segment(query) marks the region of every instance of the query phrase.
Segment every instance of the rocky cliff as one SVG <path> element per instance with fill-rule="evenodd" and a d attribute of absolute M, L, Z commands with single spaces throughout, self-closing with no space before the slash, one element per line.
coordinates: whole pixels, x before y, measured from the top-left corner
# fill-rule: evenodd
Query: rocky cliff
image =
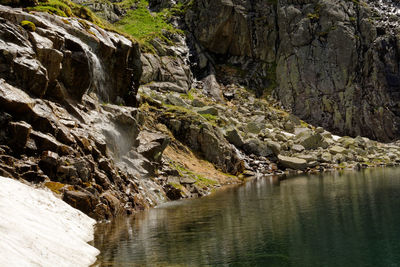
<path fill-rule="evenodd" d="M 400 88 L 399 53 L 399 3 L 394 1 L 294 0 L 263 1 L 227 0 L 199 0 L 193 2 L 193 8 L 185 15 L 188 26 L 199 44 L 197 50 L 200 56 L 201 68 L 207 68 L 206 59 L 212 57 L 214 65 L 229 64 L 241 69 L 239 74 L 241 82 L 248 86 L 255 88 L 260 92 L 274 90 L 275 95 L 283 105 L 304 120 L 327 128 L 338 134 L 361 135 L 384 141 L 394 140 L 399 137 L 399 92 Z"/>
<path fill-rule="evenodd" d="M 367 3 L 354 1 L 276 1 L 216 0 L 176 1 L 168 0 L 109 3 L 80 2 L 115 25 L 109 25 L 90 14 L 85 8 L 67 0 L 63 0 L 64 5 L 55 5 L 51 2 L 27 2 L 28 8 L 23 9 L 0 6 L 0 175 L 28 181 L 50 189 L 70 204 L 99 220 L 107 220 L 119 214 L 131 213 L 169 200 L 206 195 L 212 190 L 226 184 L 239 183 L 247 176 L 274 175 L 395 165 L 400 162 L 400 149 L 396 143 L 384 144 L 367 138 L 389 141 L 398 137 L 397 93 L 399 85 L 399 52 L 396 2 Z M 330 133 L 327 129 L 339 134 L 350 134 L 358 137 L 341 137 Z M 115 32 L 124 31 L 125 36 Z"/>
<path fill-rule="evenodd" d="M 156 205 L 170 199 L 206 195 L 210 189 L 225 183 L 238 182 L 237 178 L 225 176 L 211 164 L 204 168 L 206 175 L 213 175 L 211 179 L 201 176 L 202 169 L 195 174 L 183 166 L 192 159 L 194 165 L 205 164 L 174 137 L 166 127 L 159 127 L 145 108 L 138 109 L 137 91 L 141 81 L 147 79 L 142 73 L 142 61 L 146 63 L 146 54 L 142 55 L 138 44 L 117 33 L 105 30 L 97 25 L 83 19 L 62 17 L 35 11 L 28 12 L 0 5 L 0 175 L 12 177 L 47 187 L 70 204 L 98 220 L 106 220 L 118 215 L 129 213 Z M 242 172 L 242 161 L 227 141 L 216 135 L 214 128 L 204 128 L 195 118 L 182 128 L 182 137 L 186 128 L 192 127 L 191 146 L 201 147 L 207 158 L 222 170 L 234 174 Z M 148 58 L 163 60 L 169 68 L 144 67 L 147 72 L 171 71 L 169 81 L 179 80 L 179 71 L 173 68 L 174 59 L 160 55 L 149 54 Z M 180 155 L 170 149 L 170 156 L 162 154 L 170 143 L 183 151 Z M 186 89 L 189 84 L 169 83 L 176 87 L 182 86 Z M 148 76 L 151 81 L 156 80 L 158 74 Z M 181 155 L 186 155 L 185 161 L 179 159 Z"/>
<path fill-rule="evenodd" d="M 152 189 L 162 191 L 160 184 L 151 180 L 150 175 L 155 170 L 150 160 L 136 151 L 140 145 L 137 139 L 139 135 L 138 112 L 137 108 L 123 107 L 111 103 L 126 103 L 130 98 L 130 91 L 135 95 L 135 89 L 141 75 L 141 65 L 138 45 L 120 35 L 106 31 L 91 23 L 83 20 L 57 17 L 44 13 L 29 13 L 16 9 L 0 6 L 0 106 L 1 174 L 5 176 L 19 178 L 32 182 L 43 184 L 62 196 L 65 201 L 97 219 L 107 219 L 119 213 L 143 208 L 158 202 L 162 195 L 158 196 Z M 156 153 L 168 138 L 164 136 L 155 136 L 148 133 L 148 143 L 153 144 L 152 152 Z M 142 147 L 142 152 L 148 152 L 147 156 L 152 156 L 148 149 Z"/>

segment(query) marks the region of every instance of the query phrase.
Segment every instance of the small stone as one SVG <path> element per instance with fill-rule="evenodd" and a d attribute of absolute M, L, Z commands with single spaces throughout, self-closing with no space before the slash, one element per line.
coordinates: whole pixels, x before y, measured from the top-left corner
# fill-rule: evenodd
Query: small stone
<path fill-rule="evenodd" d="M 343 154 L 346 150 L 345 148 L 338 146 L 334 146 L 330 148 L 329 151 L 330 153 L 334 155 L 337 154 Z"/>
<path fill-rule="evenodd" d="M 248 133 L 259 134 L 261 130 L 260 123 L 254 122 L 249 122 L 246 127 L 246 129 Z"/>
<path fill-rule="evenodd" d="M 328 163 L 332 162 L 332 155 L 328 152 L 323 152 L 321 156 L 321 160 L 324 162 Z"/>
<path fill-rule="evenodd" d="M 206 106 L 206 104 L 200 100 L 196 98 L 192 100 L 191 105 L 195 107 L 202 107 Z"/>
<path fill-rule="evenodd" d="M 188 176 L 183 176 L 182 178 L 181 176 L 179 180 L 180 184 L 193 184 L 197 181 Z"/>
<path fill-rule="evenodd" d="M 197 109 L 197 113 L 202 114 L 207 114 L 215 116 L 218 116 L 219 113 L 217 108 L 210 106 L 205 106 Z"/>
<path fill-rule="evenodd" d="M 293 151 L 298 153 L 303 151 L 305 150 L 304 146 L 303 146 L 299 144 L 294 144 L 292 147 L 292 149 Z"/>

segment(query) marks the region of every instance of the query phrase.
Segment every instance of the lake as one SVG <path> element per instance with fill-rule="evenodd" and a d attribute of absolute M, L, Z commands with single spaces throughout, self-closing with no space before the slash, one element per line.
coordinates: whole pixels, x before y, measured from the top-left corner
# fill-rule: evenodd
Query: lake
<path fill-rule="evenodd" d="M 280 181 L 276 178 L 265 177 L 252 180 L 241 186 L 226 188 L 205 198 L 171 202 L 128 218 L 121 218 L 109 224 L 102 224 L 97 227 L 94 244 L 101 252 L 99 259 L 101 266 L 322 266 L 400 266 L 400 168 L 379 168 L 364 170 L 359 172 L 327 173 L 319 175 L 297 176 Z"/>

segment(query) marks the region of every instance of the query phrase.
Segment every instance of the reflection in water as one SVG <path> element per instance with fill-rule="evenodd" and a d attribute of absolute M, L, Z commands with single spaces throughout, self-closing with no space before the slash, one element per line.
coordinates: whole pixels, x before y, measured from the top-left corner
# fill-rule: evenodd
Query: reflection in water
<path fill-rule="evenodd" d="M 101 250 L 100 261 L 104 266 L 294 266 L 400 266 L 400 169 L 377 169 L 360 172 L 352 172 L 296 177 L 277 183 L 269 177 L 248 182 L 243 186 L 228 189 L 205 198 L 175 202 L 139 214 L 132 218 L 119 220 L 111 224 L 100 225 L 96 231 L 95 246 Z"/>

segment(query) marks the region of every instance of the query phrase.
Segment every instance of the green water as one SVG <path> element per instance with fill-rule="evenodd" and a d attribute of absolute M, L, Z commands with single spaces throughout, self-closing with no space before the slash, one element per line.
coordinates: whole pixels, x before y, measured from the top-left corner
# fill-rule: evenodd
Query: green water
<path fill-rule="evenodd" d="M 360 172 L 353 172 L 294 177 L 280 182 L 276 179 L 264 178 L 248 182 L 244 186 L 227 189 L 205 198 L 174 202 L 140 214 L 130 219 L 120 219 L 111 224 L 98 226 L 94 245 L 102 251 L 99 260 L 103 266 L 336 266 L 400 266 L 400 169 L 377 169 Z"/>

